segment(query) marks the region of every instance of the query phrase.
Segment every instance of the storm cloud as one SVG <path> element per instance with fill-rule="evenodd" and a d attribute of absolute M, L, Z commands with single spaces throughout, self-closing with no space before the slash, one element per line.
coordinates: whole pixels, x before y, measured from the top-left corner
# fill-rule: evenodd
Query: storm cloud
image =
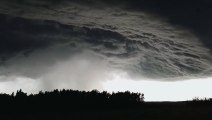
<path fill-rule="evenodd" d="M 188 19 L 184 18 L 176 19 L 168 13 L 156 9 L 154 4 L 147 8 L 140 6 L 142 9 L 135 3 L 129 4 L 139 9 L 134 10 L 122 6 L 113 6 L 108 7 L 108 3 L 100 3 L 101 8 L 95 5 L 93 1 L 88 4 L 84 4 L 76 2 L 63 1 L 56 5 L 55 2 L 43 1 L 34 1 L 28 2 L 23 0 L 18 2 L 14 0 L 13 2 L 2 1 L 0 5 L 0 82 L 13 81 L 17 78 L 22 78 L 36 80 L 40 82 L 39 89 L 50 90 L 56 88 L 65 88 L 84 89 L 89 90 L 94 88 L 101 89 L 101 82 L 110 79 L 110 73 L 120 71 L 126 72 L 132 78 L 136 80 L 143 78 L 168 81 L 171 80 L 181 80 L 186 78 L 207 77 L 212 76 L 212 58 L 210 50 L 211 47 L 208 41 L 210 32 L 204 33 L 203 27 L 209 24 L 208 18 L 198 30 L 198 26 L 189 25 L 187 21 L 181 22 L 181 19 Z M 173 11 L 173 14 L 179 15 L 180 11 Z M 164 9 L 168 7 L 163 6 L 159 5 Z M 152 10 L 158 12 L 150 12 L 150 8 Z M 206 30 L 210 31 L 210 25 Z M 195 19 L 192 24 L 196 25 Z M 202 37 L 207 36 L 207 39 Z M 112 2 L 115 5 L 117 4 Z"/>

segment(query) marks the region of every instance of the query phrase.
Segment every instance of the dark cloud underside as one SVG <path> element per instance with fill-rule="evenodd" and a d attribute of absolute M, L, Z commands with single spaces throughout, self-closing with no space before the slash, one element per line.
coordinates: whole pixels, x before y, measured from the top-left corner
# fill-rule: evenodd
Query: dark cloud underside
<path fill-rule="evenodd" d="M 78 79 L 83 83 L 88 75 L 90 79 L 94 79 L 94 72 L 100 71 L 101 75 L 107 73 L 107 69 L 120 70 L 127 72 L 131 77 L 163 78 L 196 77 L 211 76 L 212 72 L 212 57 L 210 52 L 211 44 L 210 40 L 211 28 L 211 5 L 209 1 L 193 1 L 181 2 L 174 0 L 163 0 L 159 2 L 155 0 L 127 1 L 109 1 L 97 2 L 93 0 L 81 2 L 59 1 L 38 1 L 14 0 L 11 2 L 1 0 L 0 9 L 0 75 L 5 77 L 10 76 L 28 77 L 34 79 L 49 79 L 53 76 L 58 73 L 59 79 L 67 79 L 71 73 L 76 73 L 70 81 L 74 79 Z M 63 69 L 68 72 L 64 74 L 60 72 Z M 81 73 L 86 73 L 86 77 L 82 77 Z M 75 71 L 72 66 L 79 69 Z M 82 61 L 83 67 L 81 66 Z"/>

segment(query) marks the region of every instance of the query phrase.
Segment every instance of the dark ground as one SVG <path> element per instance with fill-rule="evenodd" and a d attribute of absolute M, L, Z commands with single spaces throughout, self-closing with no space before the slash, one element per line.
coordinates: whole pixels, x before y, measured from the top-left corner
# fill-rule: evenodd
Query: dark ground
<path fill-rule="evenodd" d="M 143 120 L 141 119 L 148 120 L 211 120 L 212 118 L 212 108 L 211 104 L 209 105 L 195 106 L 182 106 L 179 104 L 184 104 L 182 103 L 145 103 L 150 105 L 142 106 L 139 108 L 127 108 L 95 109 L 90 108 L 86 109 L 79 109 L 75 110 L 71 108 L 68 110 L 63 110 L 53 109 L 50 111 L 43 111 L 42 109 L 44 106 L 39 109 L 41 110 L 36 111 L 26 110 L 26 112 L 22 112 L 20 107 L 20 111 L 16 111 L 3 113 L 4 115 L 3 119 L 4 118 L 8 120 L 62 120 L 139 120 L 137 119 Z M 168 105 L 173 104 L 170 106 Z"/>
<path fill-rule="evenodd" d="M 82 91 L 64 90 L 60 91 L 56 90 L 52 92 L 41 92 L 35 95 L 25 95 L 27 94 L 19 90 L 15 95 L 1 94 L 0 97 L 1 112 L 0 113 L 0 120 L 136 120 L 140 119 L 149 120 L 212 120 L 212 104 L 211 99 L 206 100 L 202 100 L 179 102 L 144 102 L 144 98 L 143 94 L 137 93 L 126 92 L 122 92 L 110 94 L 106 92 L 101 93 L 95 90 L 88 92 Z"/>

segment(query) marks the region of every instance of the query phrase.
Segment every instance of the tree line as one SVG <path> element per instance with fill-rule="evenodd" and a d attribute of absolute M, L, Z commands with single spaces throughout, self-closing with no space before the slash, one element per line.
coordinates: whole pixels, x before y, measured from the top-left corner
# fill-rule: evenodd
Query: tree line
<path fill-rule="evenodd" d="M 68 90 L 62 89 L 64 90 L 59 90 L 57 89 L 49 92 L 47 91 L 45 92 L 41 91 L 37 94 L 30 94 L 28 95 L 20 89 L 16 93 L 8 94 L 0 94 L 0 103 L 1 107 L 5 107 L 6 109 L 10 108 L 17 109 L 15 108 L 35 109 L 44 108 L 52 110 L 55 109 L 62 109 L 66 108 L 71 109 L 82 109 L 89 108 L 87 109 L 98 108 L 104 108 L 102 109 L 109 108 L 126 108 L 138 106 L 138 105 L 143 103 L 144 101 L 144 94 L 140 93 L 133 93 L 128 91 L 124 92 L 111 93 L 105 92 L 107 91 L 100 92 L 97 90 L 88 91 Z"/>

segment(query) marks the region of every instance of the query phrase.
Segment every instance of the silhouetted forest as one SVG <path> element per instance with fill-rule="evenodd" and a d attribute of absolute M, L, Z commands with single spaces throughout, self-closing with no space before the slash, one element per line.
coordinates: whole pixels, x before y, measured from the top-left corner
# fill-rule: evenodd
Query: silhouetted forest
<path fill-rule="evenodd" d="M 138 93 L 132 93 L 128 91 L 124 92 L 120 92 L 114 93 L 111 94 L 105 91 L 104 92 L 100 92 L 96 90 L 93 90 L 89 92 L 84 91 L 70 90 L 64 90 L 66 89 L 60 90 L 57 89 L 51 92 L 43 92 L 41 91 L 37 94 L 32 94 L 28 95 L 21 90 L 18 90 L 15 95 L 13 92 L 11 95 L 7 94 L 0 94 L 0 99 L 1 107 L 5 106 L 5 110 L 7 108 L 20 109 L 20 107 L 26 109 L 32 109 L 33 107 L 33 110 L 38 109 L 42 106 L 46 107 L 42 109 L 52 110 L 53 109 L 69 109 L 71 108 L 75 110 L 77 109 L 88 108 L 111 108 L 115 107 L 119 108 L 124 107 L 134 107 L 138 105 L 139 104 L 143 103 L 144 99 L 144 94 Z"/>
<path fill-rule="evenodd" d="M 70 90 L 55 90 L 50 92 L 43 92 L 41 91 L 37 94 L 32 94 L 28 95 L 21 90 L 19 90 L 15 93 L 10 94 L 0 94 L 0 119 L 3 120 L 53 120 L 85 120 L 116 120 L 118 119 L 125 120 L 141 119 L 150 120 L 212 120 L 212 99 L 203 99 L 195 98 L 191 101 L 177 102 L 144 102 L 144 94 L 138 93 L 133 93 L 128 91 L 115 93 L 101 92 L 95 90 L 88 92 L 84 91 Z"/>

